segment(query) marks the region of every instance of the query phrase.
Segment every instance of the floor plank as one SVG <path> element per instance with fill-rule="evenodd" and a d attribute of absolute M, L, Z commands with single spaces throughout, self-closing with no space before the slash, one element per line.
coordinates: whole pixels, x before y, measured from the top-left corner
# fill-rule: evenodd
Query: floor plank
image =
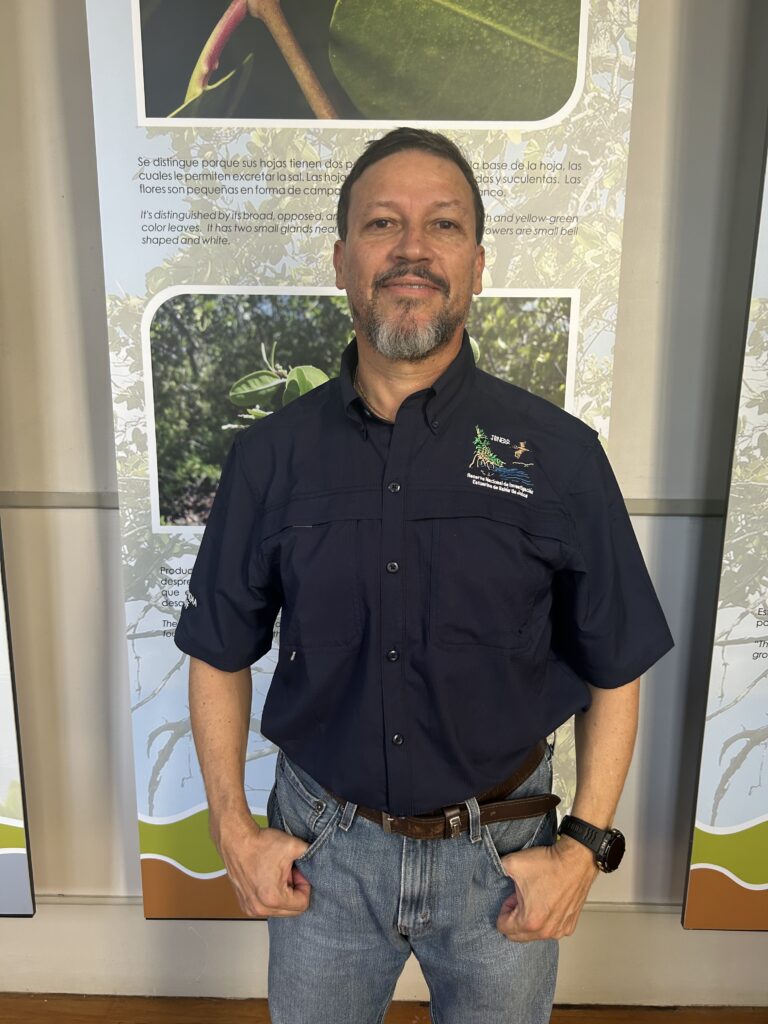
<path fill-rule="evenodd" d="M 5 1024 L 145 1024 L 270 1024 L 266 1000 L 243 1000 L 155 998 L 112 996 L 80 996 L 49 994 L 0 994 L 0 1020 Z M 768 1024 L 768 1008 L 657 1008 L 580 1006 L 555 1008 L 550 1024 Z M 390 1008 L 385 1024 L 430 1024 L 428 1004 L 396 1002 Z"/>

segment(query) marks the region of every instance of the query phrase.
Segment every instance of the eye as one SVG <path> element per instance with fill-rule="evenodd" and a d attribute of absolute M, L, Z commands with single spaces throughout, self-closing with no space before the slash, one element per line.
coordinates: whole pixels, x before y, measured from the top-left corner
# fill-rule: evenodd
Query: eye
<path fill-rule="evenodd" d="M 441 230 L 447 230 L 458 229 L 458 225 L 453 221 L 446 219 L 440 219 L 437 223 L 437 227 Z"/>
<path fill-rule="evenodd" d="M 387 218 L 380 217 L 382 218 L 376 218 L 370 222 L 367 226 L 371 229 L 379 229 L 379 230 L 388 228 L 392 222 Z"/>

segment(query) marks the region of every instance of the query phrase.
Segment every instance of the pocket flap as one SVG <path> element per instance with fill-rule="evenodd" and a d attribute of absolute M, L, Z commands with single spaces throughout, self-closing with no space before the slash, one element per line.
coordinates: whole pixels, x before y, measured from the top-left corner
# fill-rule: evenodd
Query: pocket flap
<path fill-rule="evenodd" d="M 261 520 L 260 539 L 264 540 L 287 527 L 307 526 L 334 521 L 365 519 L 380 519 L 382 514 L 382 496 L 379 489 L 343 491 L 327 494 L 300 496 L 279 505 L 266 509 Z"/>
<path fill-rule="evenodd" d="M 486 493 L 456 488 L 436 491 L 409 489 L 406 504 L 406 519 L 437 519 L 478 517 L 515 525 L 533 535 L 555 539 L 567 544 L 575 544 L 575 535 L 571 519 L 563 506 L 555 502 L 538 502 L 532 505 L 526 500 L 503 494 Z"/>

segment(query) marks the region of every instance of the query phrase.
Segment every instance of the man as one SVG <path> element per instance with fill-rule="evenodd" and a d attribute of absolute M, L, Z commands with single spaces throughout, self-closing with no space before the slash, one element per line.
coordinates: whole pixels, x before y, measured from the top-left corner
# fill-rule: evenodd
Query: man
<path fill-rule="evenodd" d="M 637 724 L 638 676 L 673 645 L 614 478 L 595 431 L 548 402 L 477 370 L 465 326 L 472 296 L 481 292 L 484 265 L 482 200 L 470 167 L 458 149 L 442 135 L 401 127 L 368 146 L 341 189 L 334 260 L 337 284 L 348 296 L 356 335 L 342 358 L 341 375 L 238 435 L 227 459 L 175 639 L 189 655 L 192 726 L 209 799 L 212 832 L 245 913 L 269 917 L 272 1024 L 379 1023 L 407 957 L 415 952 L 430 988 L 433 1020 L 446 1024 L 549 1021 L 556 974 L 558 937 L 571 934 L 598 868 L 614 868 L 624 839 L 610 828 L 631 757 Z M 282 607 L 279 657 L 260 728 L 280 748 L 267 828 L 256 827 L 245 802 L 243 775 L 251 702 L 250 665 L 270 649 L 274 620 Z M 576 712 L 578 782 L 571 820 L 557 844 L 549 734 Z"/>

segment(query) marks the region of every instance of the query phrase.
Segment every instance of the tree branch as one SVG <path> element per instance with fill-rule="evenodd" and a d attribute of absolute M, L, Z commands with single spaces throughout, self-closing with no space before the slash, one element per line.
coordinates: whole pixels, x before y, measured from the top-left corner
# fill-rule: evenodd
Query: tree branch
<path fill-rule="evenodd" d="M 251 15 L 262 20 L 274 39 L 296 80 L 313 113 L 319 118 L 335 119 L 339 116 L 309 63 L 299 43 L 285 18 L 280 5 L 280 0 L 247 0 L 247 7 Z"/>
<path fill-rule="evenodd" d="M 246 0 L 233 0 L 215 27 L 201 52 L 190 79 L 184 101 L 185 104 L 199 96 L 208 86 L 211 75 L 217 70 L 222 52 L 234 31 L 243 20 L 248 12 Z"/>

